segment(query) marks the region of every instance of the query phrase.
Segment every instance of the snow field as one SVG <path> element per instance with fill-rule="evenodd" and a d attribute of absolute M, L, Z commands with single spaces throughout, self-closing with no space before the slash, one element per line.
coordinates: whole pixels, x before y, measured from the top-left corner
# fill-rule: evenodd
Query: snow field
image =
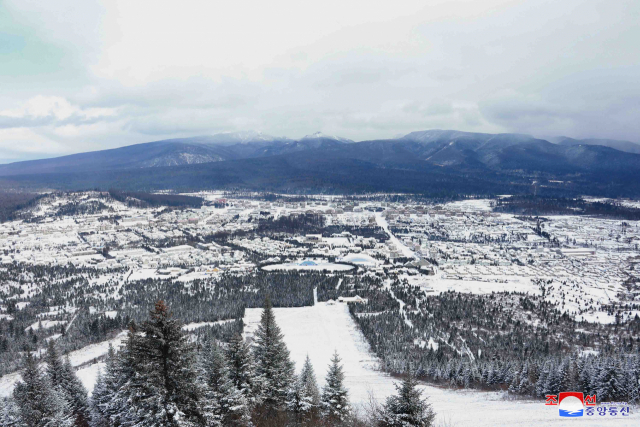
<path fill-rule="evenodd" d="M 220 325 L 235 321 L 235 319 L 226 319 L 228 320 L 223 320 L 210 322 L 206 322 L 190 323 L 182 326 L 183 331 L 193 331 L 199 328 L 207 326 Z"/>
<path fill-rule="evenodd" d="M 42 321 L 36 322 L 34 323 L 25 329 L 25 331 L 29 331 L 27 330 L 32 329 L 35 331 L 38 330 L 42 327 L 44 329 L 48 329 L 56 326 L 61 324 L 65 324 L 67 322 L 65 321 L 40 320 Z"/>
<path fill-rule="evenodd" d="M 319 303 L 312 307 L 286 308 L 275 308 L 274 312 L 298 372 L 308 354 L 314 367 L 319 384 L 322 388 L 331 356 L 336 349 L 342 359 L 345 375 L 345 385 L 348 389 L 351 403 L 357 411 L 366 406 L 370 395 L 379 402 L 395 392 L 394 379 L 376 369 L 378 362 L 357 326 L 351 317 L 345 304 L 333 304 Z M 424 385 L 423 389 L 437 414 L 436 425 L 485 427 L 516 426 L 555 426 L 576 425 L 576 420 L 566 420 L 559 417 L 557 406 L 546 406 L 542 400 L 505 400 L 502 392 L 455 391 L 444 388 Z M 578 424 L 589 426 L 611 425 L 622 426 L 637 426 L 640 422 L 640 417 L 637 411 L 627 418 L 599 418 L 583 417 Z M 247 309 L 244 316 L 246 338 L 252 338 L 258 326 L 262 309 Z"/>

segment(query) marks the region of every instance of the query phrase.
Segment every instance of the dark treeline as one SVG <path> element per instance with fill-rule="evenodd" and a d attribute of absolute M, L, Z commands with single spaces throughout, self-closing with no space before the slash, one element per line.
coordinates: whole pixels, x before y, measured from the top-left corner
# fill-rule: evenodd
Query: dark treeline
<path fill-rule="evenodd" d="M 61 205 L 56 211 L 55 216 L 63 216 L 86 215 L 92 215 L 100 213 L 104 211 L 109 211 L 113 212 L 109 207 L 100 201 L 94 200 L 84 202 L 72 202 Z"/>
<path fill-rule="evenodd" d="M 313 367 L 308 357 L 297 376 L 268 298 L 252 346 L 238 334 L 226 341 L 209 340 L 201 345 L 195 345 L 163 301 L 156 302 L 148 318 L 138 324 L 131 322 L 126 340 L 119 350 L 110 348 L 105 360 L 105 369 L 99 373 L 90 398 L 81 384 L 68 358 L 63 362 L 53 341 L 49 342 L 46 354 L 46 370 L 41 368 L 29 352 L 26 356 L 20 382 L 16 386 L 12 398 L 0 401 L 0 427 L 111 427 L 130 426 L 163 427 L 211 427 L 234 426 L 242 427 L 329 426 L 426 427 L 433 425 L 435 414 L 421 392 L 411 371 L 398 387 L 398 394 L 389 397 L 383 405 L 373 404 L 365 414 L 355 415 L 349 401 L 349 392 L 344 385 L 344 374 L 339 355 L 335 353 L 330 363 L 323 389 L 318 387 Z"/>
<path fill-rule="evenodd" d="M 171 194 L 159 194 L 136 191 L 123 191 L 114 189 L 110 189 L 109 194 L 112 198 L 130 206 L 141 207 L 156 207 L 160 206 L 183 207 L 193 207 L 198 208 L 203 205 L 204 199 L 199 197 Z"/>
<path fill-rule="evenodd" d="M 16 192 L 0 191 L 0 223 L 17 219 L 17 212 L 23 209 L 34 205 L 34 204 L 38 198 L 38 194 L 27 192 Z"/>
<path fill-rule="evenodd" d="M 591 215 L 614 219 L 629 220 L 640 220 L 640 209 L 624 206 L 617 202 L 588 201 L 581 198 L 547 197 L 542 197 L 530 195 L 526 196 L 515 196 L 504 198 L 499 198 L 492 202 L 494 211 L 522 215 Z"/>
<path fill-rule="evenodd" d="M 308 234 L 321 232 L 325 224 L 325 220 L 323 216 L 318 214 L 308 214 L 294 214 L 285 216 L 281 216 L 276 219 L 270 217 L 259 221 L 258 227 L 256 231 L 259 233 L 270 233 Z"/>
<path fill-rule="evenodd" d="M 420 204 L 433 204 L 450 202 L 475 197 L 462 194 L 451 194 L 447 193 L 437 194 L 422 194 L 418 193 L 412 194 L 362 193 L 364 194 L 350 195 L 348 194 L 341 196 L 341 200 L 352 202 L 386 202 L 397 203 Z M 328 200 L 320 195 L 310 194 L 285 195 L 267 192 L 241 191 L 228 191 L 224 193 L 224 198 L 235 198 L 255 200 L 260 200 L 272 202 L 296 203 L 305 202 L 325 202 Z"/>

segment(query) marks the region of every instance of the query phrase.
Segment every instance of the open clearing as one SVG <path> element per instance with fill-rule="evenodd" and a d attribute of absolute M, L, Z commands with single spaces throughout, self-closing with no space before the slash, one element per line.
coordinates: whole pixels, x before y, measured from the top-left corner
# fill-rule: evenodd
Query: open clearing
<path fill-rule="evenodd" d="M 346 305 L 320 303 L 312 307 L 286 308 L 274 308 L 277 321 L 285 337 L 286 343 L 299 371 L 308 353 L 314 366 L 320 386 L 324 385 L 324 377 L 332 354 L 337 348 L 344 366 L 345 380 L 353 406 L 359 407 L 366 403 L 370 392 L 378 401 L 395 392 L 393 378 L 376 370 L 378 364 L 363 336 L 350 316 Z M 575 420 L 566 420 L 559 417 L 557 407 L 546 406 L 542 400 L 535 401 L 527 400 L 509 401 L 503 399 L 504 394 L 499 392 L 454 391 L 432 386 L 424 386 L 424 395 L 428 397 L 438 415 L 438 421 L 453 426 L 552 426 L 575 425 Z M 578 423 L 593 426 L 613 423 L 617 426 L 638 426 L 640 419 L 637 412 L 628 417 L 600 418 L 583 417 Z M 246 309 L 245 319 L 245 337 L 252 337 L 260 321 L 261 309 Z"/>

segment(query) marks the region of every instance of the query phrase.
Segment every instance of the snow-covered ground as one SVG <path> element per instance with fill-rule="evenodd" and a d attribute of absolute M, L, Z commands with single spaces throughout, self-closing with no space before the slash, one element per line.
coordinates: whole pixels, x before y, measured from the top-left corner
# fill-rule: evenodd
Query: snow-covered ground
<path fill-rule="evenodd" d="M 464 212 L 484 212 L 491 211 L 491 199 L 469 199 L 471 200 L 466 200 L 448 203 L 444 205 L 444 208 L 448 210 Z"/>
<path fill-rule="evenodd" d="M 104 355 L 108 352 L 109 345 L 113 345 L 114 349 L 118 349 L 123 340 L 126 336 L 126 332 L 123 331 L 113 339 L 90 345 L 69 353 L 70 363 L 75 367 L 87 364 Z M 87 389 L 91 391 L 95 383 L 95 379 L 98 371 L 99 363 L 94 363 L 82 367 L 77 371 L 80 378 Z M 0 398 L 8 396 L 11 394 L 16 383 L 20 378 L 20 373 L 13 373 L 0 377 Z"/>
<path fill-rule="evenodd" d="M 282 330 L 292 357 L 299 371 L 308 353 L 313 364 L 320 385 L 324 385 L 324 377 L 332 354 L 336 349 L 341 356 L 345 374 L 345 381 L 354 408 L 367 404 L 370 393 L 379 401 L 395 392 L 393 379 L 375 369 L 378 363 L 349 313 L 346 305 L 320 303 L 312 307 L 286 308 L 274 308 L 277 321 Z M 438 415 L 437 421 L 452 426 L 492 427 L 497 426 L 560 426 L 576 424 L 575 420 L 566 420 L 559 417 L 557 407 L 547 406 L 540 400 L 504 400 L 504 394 L 497 392 L 456 391 L 430 386 L 424 386 L 424 395 L 428 397 Z M 617 426 L 637 426 L 640 418 L 636 412 L 627 418 L 595 419 L 584 417 L 579 421 L 580 425 L 594 426 L 612 422 Z M 245 319 L 245 337 L 252 337 L 259 323 L 262 309 L 246 309 Z"/>
<path fill-rule="evenodd" d="M 210 322 L 206 322 L 190 323 L 183 326 L 182 329 L 185 331 L 193 331 L 202 327 L 209 326 L 218 325 L 222 325 L 231 322 L 232 322 L 236 319 L 228 319 L 224 320 Z"/>
<path fill-rule="evenodd" d="M 67 322 L 63 321 L 62 321 L 40 320 L 42 321 L 36 322 L 34 323 L 24 330 L 26 331 L 31 328 L 35 331 L 41 329 L 39 328 L 48 329 L 54 327 L 61 324 L 65 324 Z"/>

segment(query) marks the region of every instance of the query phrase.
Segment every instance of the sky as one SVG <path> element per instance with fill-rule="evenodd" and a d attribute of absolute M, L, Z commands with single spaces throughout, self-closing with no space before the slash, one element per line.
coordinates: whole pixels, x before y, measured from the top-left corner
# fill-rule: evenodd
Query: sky
<path fill-rule="evenodd" d="M 0 0 L 0 163 L 109 148 L 169 138 L 251 130 L 295 139 L 318 131 L 357 140 L 388 138 L 426 129 L 451 129 L 479 132 L 521 132 L 541 137 L 608 138 L 640 141 L 640 0 L 393 0 L 254 1 L 74 0 Z"/>

